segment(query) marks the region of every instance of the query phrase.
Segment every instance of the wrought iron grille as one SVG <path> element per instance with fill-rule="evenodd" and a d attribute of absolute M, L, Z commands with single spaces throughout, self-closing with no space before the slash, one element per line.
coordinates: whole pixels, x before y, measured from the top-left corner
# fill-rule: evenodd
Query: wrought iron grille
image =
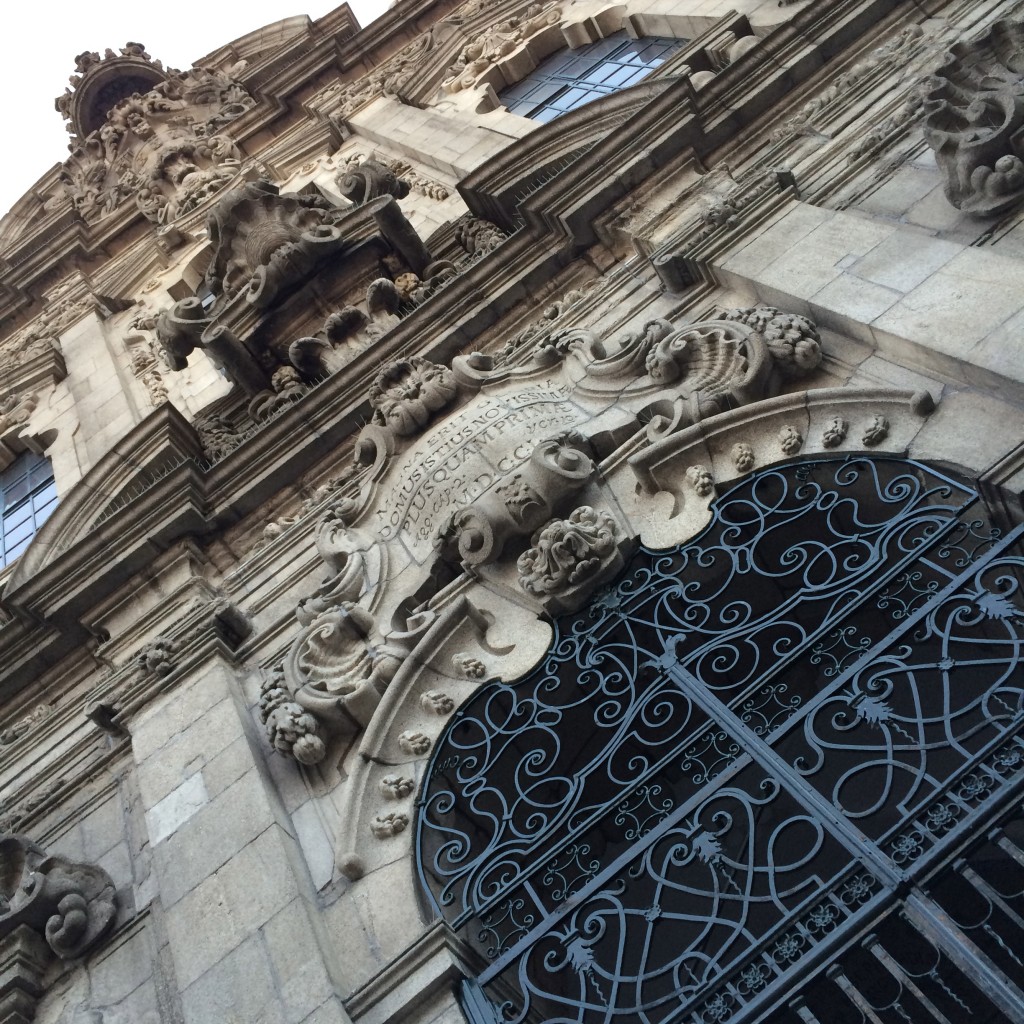
<path fill-rule="evenodd" d="M 930 467 L 892 457 L 802 462 L 752 475 L 716 502 L 710 526 L 693 542 L 669 553 L 641 549 L 620 581 L 579 614 L 559 622 L 547 660 L 520 683 L 489 682 L 458 712 L 435 749 L 420 803 L 416 839 L 420 879 L 438 911 L 481 956 L 468 1007 L 494 1007 L 494 1020 L 584 1024 L 752 1021 L 939 1021 L 1024 1019 L 1024 830 L 1007 808 L 1024 776 L 1022 645 L 1024 638 L 1020 530 L 1004 538 L 989 526 L 974 491 Z M 986 853 L 969 846 L 1002 813 L 1004 824 L 984 839 Z M 1016 888 L 995 865 L 1000 858 L 1013 866 Z"/>

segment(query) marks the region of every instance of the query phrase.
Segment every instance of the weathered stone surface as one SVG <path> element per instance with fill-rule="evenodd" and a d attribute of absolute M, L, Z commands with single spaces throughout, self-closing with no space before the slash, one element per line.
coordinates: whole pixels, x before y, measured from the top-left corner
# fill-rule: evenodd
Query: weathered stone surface
<path fill-rule="evenodd" d="M 458 1024 L 455 984 L 473 959 L 424 912 L 415 862 L 422 783 L 462 705 L 491 680 L 522 679 L 566 633 L 562 614 L 607 608 L 620 567 L 639 543 L 659 552 L 690 541 L 710 524 L 730 489 L 792 460 L 911 455 L 975 482 L 1012 519 L 1024 426 L 1024 254 L 1018 212 L 1020 30 L 994 0 L 881 5 L 874 0 L 640 0 L 625 9 L 590 0 L 534 6 L 467 1 L 396 10 L 359 33 L 344 7 L 311 22 L 291 17 L 217 48 L 187 73 L 161 67 L 140 44 L 80 55 L 74 83 L 59 103 L 76 136 L 68 161 L 39 181 L 0 224 L 0 462 L 6 474 L 28 451 L 50 457 L 61 502 L 5 579 L 0 605 L 0 786 L 5 824 L 46 840 L 52 863 L 39 878 L 97 864 L 101 889 L 0 936 L 0 1011 L 49 1024 L 350 1024 Z M 543 126 L 503 108 L 500 94 L 569 41 L 578 48 L 620 32 L 687 40 L 649 79 Z M 566 938 L 566 975 L 596 992 L 585 945 Z M 888 720 L 881 697 L 860 714 L 878 738 Z M 648 672 L 624 653 L 623 686 Z M 710 843 L 694 870 L 720 871 Z M 85 913 L 86 944 L 67 938 Z"/>

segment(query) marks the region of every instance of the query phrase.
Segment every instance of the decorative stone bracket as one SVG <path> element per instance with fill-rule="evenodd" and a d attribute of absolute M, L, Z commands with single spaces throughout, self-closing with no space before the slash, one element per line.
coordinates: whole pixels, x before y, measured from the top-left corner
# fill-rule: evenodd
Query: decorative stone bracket
<path fill-rule="evenodd" d="M 951 203 L 966 213 L 981 216 L 995 216 L 1024 197 L 1024 83 L 1019 72 L 1024 54 L 1024 23 L 1006 20 L 994 23 L 984 35 L 970 42 L 954 45 L 945 62 L 926 83 L 924 135 L 945 178 L 945 194 Z"/>
<path fill-rule="evenodd" d="M 22 835 L 0 834 L 0 1021 L 26 1023 L 34 1018 L 36 1003 L 43 991 L 43 976 L 52 958 L 75 959 L 91 951 L 112 928 L 116 914 L 114 885 L 108 874 L 99 867 L 73 862 L 59 856 L 48 856 L 43 849 Z"/>
<path fill-rule="evenodd" d="M 317 275 L 330 263 L 334 274 L 342 273 L 350 263 L 353 276 L 366 271 L 356 254 L 369 241 L 397 255 L 415 274 L 425 270 L 431 261 L 428 251 L 391 196 L 382 196 L 357 208 L 336 206 L 322 196 L 281 192 L 270 181 L 257 181 L 225 194 L 210 211 L 206 225 L 213 251 L 205 282 L 213 301 L 194 296 L 184 298 L 155 317 L 156 335 L 173 370 L 183 370 L 195 348 L 203 348 L 251 396 L 271 389 L 271 374 L 276 367 L 293 365 L 306 374 L 337 368 L 303 343 L 293 353 L 283 349 L 274 332 L 263 332 L 269 309 Z M 384 306 L 393 308 L 397 303 L 385 301 Z"/>

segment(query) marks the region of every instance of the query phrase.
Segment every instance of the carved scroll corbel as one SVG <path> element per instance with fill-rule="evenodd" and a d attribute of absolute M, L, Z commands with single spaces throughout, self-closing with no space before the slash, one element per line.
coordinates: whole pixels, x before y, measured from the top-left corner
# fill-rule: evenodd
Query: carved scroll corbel
<path fill-rule="evenodd" d="M 38 1000 L 43 993 L 45 974 L 54 956 L 64 960 L 77 959 L 93 950 L 111 929 L 116 919 L 115 887 L 109 875 L 97 866 L 74 862 L 59 856 L 48 856 L 42 848 L 24 836 L 0 832 L 0 1013 L 5 1021 L 32 1021 Z"/>
<path fill-rule="evenodd" d="M 945 195 L 953 206 L 974 216 L 995 216 L 1024 198 L 1024 90 L 1019 71 L 1024 47 L 1024 23 L 1004 19 L 993 24 L 985 34 L 975 40 L 956 44 L 935 74 L 926 80 L 924 139 L 935 152 L 937 164 L 945 179 Z"/>

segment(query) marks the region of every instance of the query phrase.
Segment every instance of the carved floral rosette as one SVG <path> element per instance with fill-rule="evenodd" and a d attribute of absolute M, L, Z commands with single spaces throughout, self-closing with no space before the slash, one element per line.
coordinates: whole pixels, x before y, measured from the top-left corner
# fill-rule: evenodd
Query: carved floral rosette
<path fill-rule="evenodd" d="M 520 585 L 523 590 L 537 598 L 545 609 L 554 615 L 579 610 L 596 587 L 613 577 L 625 565 L 622 550 L 623 533 L 611 514 L 582 505 L 564 519 L 556 519 L 546 525 L 533 536 L 530 548 L 520 555 L 517 564 Z"/>

